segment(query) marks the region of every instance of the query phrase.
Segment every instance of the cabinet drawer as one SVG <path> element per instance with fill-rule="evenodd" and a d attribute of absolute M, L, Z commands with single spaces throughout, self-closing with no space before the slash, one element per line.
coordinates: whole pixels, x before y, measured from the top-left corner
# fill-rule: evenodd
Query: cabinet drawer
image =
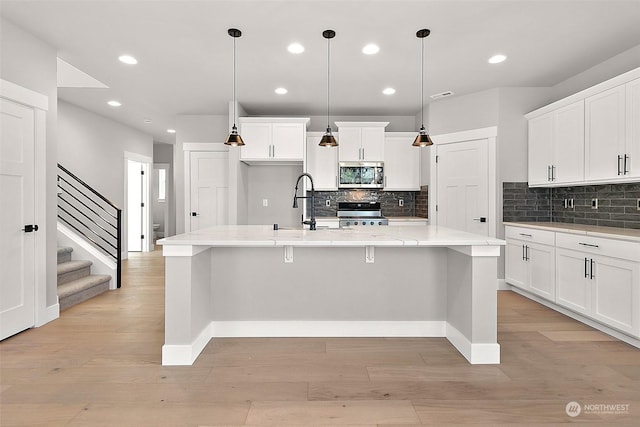
<path fill-rule="evenodd" d="M 549 245 L 555 245 L 555 232 L 530 228 L 507 226 L 505 228 L 505 236 L 509 239 L 515 239 Z"/>
<path fill-rule="evenodd" d="M 603 238 L 593 237 L 586 235 L 569 234 L 561 233 L 556 233 L 556 246 L 559 247 L 588 253 L 634 261 L 640 261 L 640 243 L 625 241 Z"/>

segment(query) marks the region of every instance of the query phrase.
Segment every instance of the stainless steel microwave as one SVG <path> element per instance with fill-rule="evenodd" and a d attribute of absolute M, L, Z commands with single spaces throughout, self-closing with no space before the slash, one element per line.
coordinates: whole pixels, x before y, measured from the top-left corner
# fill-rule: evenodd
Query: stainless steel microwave
<path fill-rule="evenodd" d="M 384 166 L 383 162 L 339 162 L 339 188 L 384 188 Z"/>

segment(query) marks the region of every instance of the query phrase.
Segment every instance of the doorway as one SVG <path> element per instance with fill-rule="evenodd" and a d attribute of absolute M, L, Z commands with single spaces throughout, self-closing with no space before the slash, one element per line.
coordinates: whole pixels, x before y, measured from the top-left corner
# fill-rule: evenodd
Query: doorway
<path fill-rule="evenodd" d="M 125 200 L 126 202 L 126 228 L 127 252 L 145 252 L 149 251 L 152 243 L 149 208 L 150 204 L 149 186 L 150 166 L 151 162 L 146 162 L 139 158 L 126 157 L 125 162 L 126 180 L 125 178 L 126 194 Z"/>
<path fill-rule="evenodd" d="M 432 150 L 431 174 L 432 178 L 429 190 L 436 194 L 428 198 L 436 202 L 430 206 L 429 218 L 435 218 L 436 225 L 493 237 L 496 237 L 496 191 L 495 128 L 480 129 L 433 137 L 435 145 Z"/>
<path fill-rule="evenodd" d="M 170 197 L 169 190 L 169 181 L 170 165 L 167 163 L 154 163 L 153 167 L 152 188 L 152 203 L 153 237 L 154 241 L 168 236 L 169 214 Z"/>
<path fill-rule="evenodd" d="M 188 231 L 193 231 L 212 226 L 229 224 L 229 206 L 228 195 L 229 191 L 228 152 L 223 152 L 190 152 L 190 185 L 189 204 L 190 208 L 188 220 L 189 224 Z"/>

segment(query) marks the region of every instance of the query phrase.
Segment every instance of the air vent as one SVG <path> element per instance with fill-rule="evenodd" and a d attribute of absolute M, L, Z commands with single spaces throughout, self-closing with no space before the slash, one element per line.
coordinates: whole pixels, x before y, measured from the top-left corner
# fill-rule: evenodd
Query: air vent
<path fill-rule="evenodd" d="M 441 93 L 431 95 L 430 97 L 433 99 L 438 99 L 451 96 L 454 95 L 454 92 L 450 91 L 446 91 Z"/>

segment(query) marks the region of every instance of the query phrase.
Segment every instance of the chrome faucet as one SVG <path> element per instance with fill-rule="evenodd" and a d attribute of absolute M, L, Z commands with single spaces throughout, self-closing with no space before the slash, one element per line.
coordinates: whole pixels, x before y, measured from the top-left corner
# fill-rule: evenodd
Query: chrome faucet
<path fill-rule="evenodd" d="M 310 219 L 306 221 L 302 221 L 302 224 L 309 225 L 311 230 L 316 230 L 315 205 L 315 191 L 313 179 L 311 175 L 307 173 L 302 173 L 297 179 L 295 187 L 293 203 L 293 209 L 298 208 L 297 199 L 310 199 L 311 207 L 311 215 Z M 305 176 L 309 178 L 311 185 L 311 196 L 297 196 L 298 186 L 301 179 Z"/>

